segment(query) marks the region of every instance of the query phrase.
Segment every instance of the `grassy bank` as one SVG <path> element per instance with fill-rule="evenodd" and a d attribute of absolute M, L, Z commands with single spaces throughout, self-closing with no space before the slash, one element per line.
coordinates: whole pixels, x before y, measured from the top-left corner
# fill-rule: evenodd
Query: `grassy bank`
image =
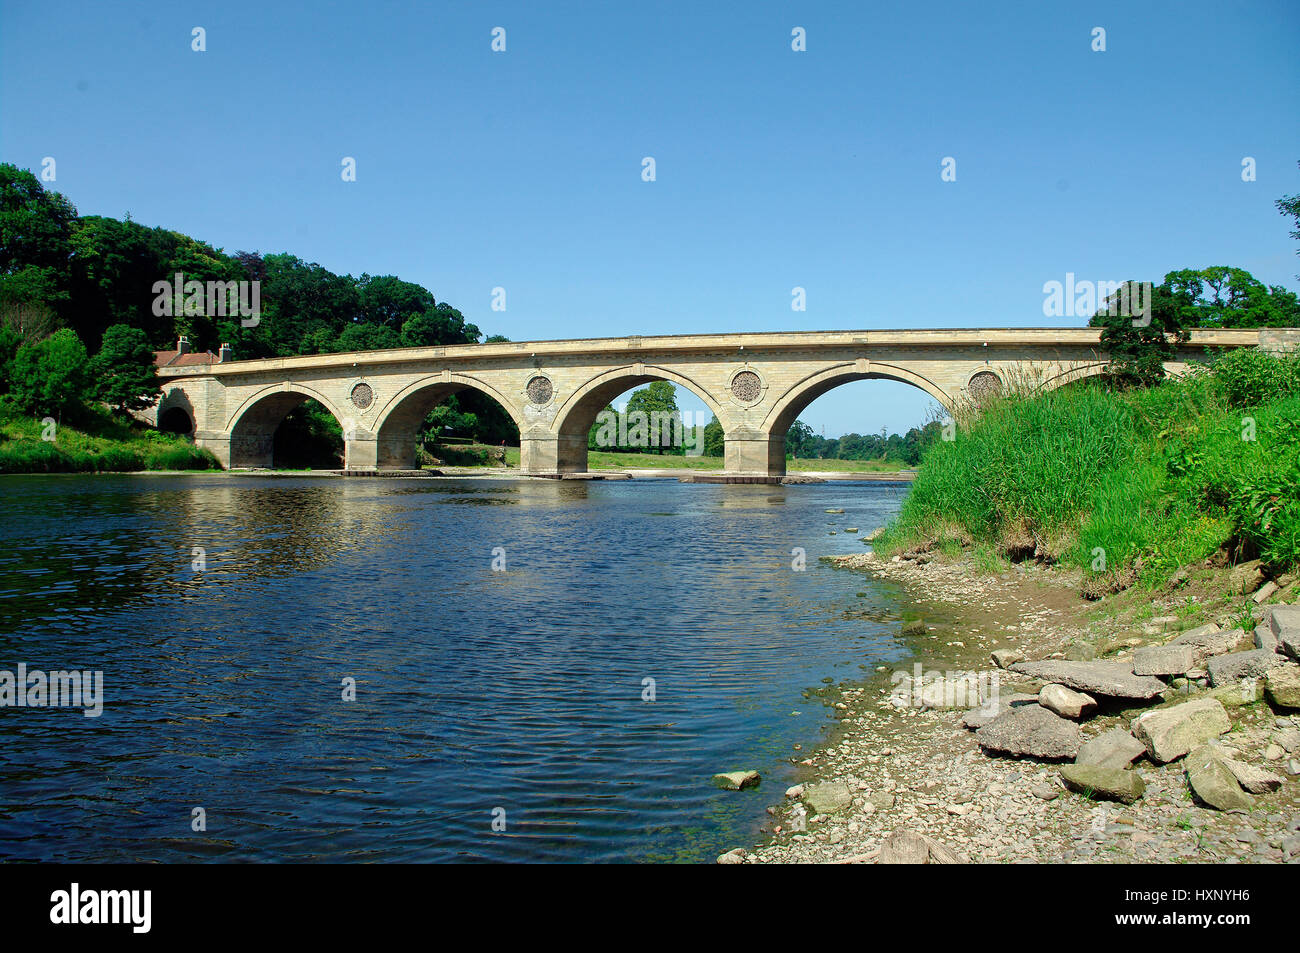
<path fill-rule="evenodd" d="M 1239 351 L 1190 376 L 1148 389 L 1117 391 L 1081 383 L 1044 394 L 1004 397 L 957 431 L 955 440 L 932 445 L 899 517 L 876 546 L 888 554 L 919 548 L 971 547 L 1000 559 L 1039 559 L 1085 570 L 1084 593 L 1097 596 L 1138 582 L 1161 583 L 1179 567 L 1221 552 L 1231 559 L 1258 558 L 1278 572 L 1300 561 L 1300 357 L 1274 358 L 1256 351 Z"/>
<path fill-rule="evenodd" d="M 96 412 L 89 412 L 74 425 L 65 423 L 54 428 L 53 441 L 42 439 L 46 429 L 40 421 L 7 411 L 0 411 L 0 473 L 130 472 L 148 470 L 190 470 L 219 469 L 219 464 L 210 452 L 196 447 L 183 437 L 162 433 Z"/>

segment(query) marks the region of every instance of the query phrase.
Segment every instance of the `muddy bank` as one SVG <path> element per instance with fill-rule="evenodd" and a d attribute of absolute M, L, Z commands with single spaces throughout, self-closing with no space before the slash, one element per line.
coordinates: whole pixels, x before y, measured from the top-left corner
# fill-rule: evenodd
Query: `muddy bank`
<path fill-rule="evenodd" d="M 724 863 L 891 862 L 928 855 L 930 862 L 1300 862 L 1300 711 L 1275 705 L 1265 693 L 1205 684 L 1200 669 L 1159 683 L 1163 693 L 1144 702 L 1096 696 L 1099 707 L 1082 719 L 1064 720 L 1037 704 L 1045 680 L 995 666 L 993 652 L 1010 665 L 1016 659 L 1103 660 L 1131 670 L 1134 651 L 1164 644 L 1187 630 L 1216 623 L 1225 628 L 1262 618 L 1270 605 L 1297 600 L 1295 580 L 1284 578 L 1275 592 L 1248 568 L 1188 570 L 1166 592 L 1126 592 L 1093 604 L 1080 598 L 1078 575 L 1023 565 L 992 573 L 979 571 L 968 560 L 891 561 L 866 553 L 831 560 L 847 571 L 867 572 L 903 586 L 922 617 L 905 631 L 915 659 L 828 698 L 836 718 L 825 744 L 811 754 L 800 750 L 792 759 L 804 770 L 801 782 L 770 808 L 769 842 L 751 850 L 740 848 L 718 858 Z M 1278 781 L 1276 789 L 1248 795 L 1248 806 L 1226 811 L 1209 807 L 1189 786 L 1187 756 L 1163 764 L 1144 752 L 1120 777 L 1143 788 L 1131 805 L 1086 786 L 1069 790 L 1060 771 L 1075 755 L 1051 759 L 999 754 L 981 745 L 981 736 L 963 723 L 973 697 L 908 697 L 917 665 L 920 673 L 969 673 L 984 692 L 1019 697 L 1076 733 L 1072 745 L 1110 732 L 1109 740 L 1130 735 L 1141 713 L 1210 698 L 1222 706 L 1231 727 L 1207 740 L 1209 754 L 1267 772 Z M 1255 605 L 1239 589 L 1261 590 L 1266 595 Z M 1280 654 L 1277 664 L 1296 665 Z"/>

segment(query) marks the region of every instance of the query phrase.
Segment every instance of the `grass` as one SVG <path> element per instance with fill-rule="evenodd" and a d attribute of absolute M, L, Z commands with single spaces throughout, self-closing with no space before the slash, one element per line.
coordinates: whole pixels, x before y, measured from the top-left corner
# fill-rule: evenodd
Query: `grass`
<path fill-rule="evenodd" d="M 1178 568 L 1228 547 L 1234 559 L 1257 557 L 1277 571 L 1300 563 L 1300 357 L 1275 358 L 1253 350 L 1233 355 L 1210 369 L 1145 390 L 1117 391 L 1087 384 L 1004 398 L 958 428 L 956 440 L 933 444 L 897 520 L 876 544 L 877 551 L 892 553 L 956 542 L 1015 561 L 1032 558 L 1084 569 L 1096 594 L 1119 590 L 1136 581 L 1163 582 Z"/>
<path fill-rule="evenodd" d="M 39 421 L 6 409 L 0 409 L 0 473 L 130 472 L 152 470 L 194 470 L 219 469 L 219 463 L 209 451 L 195 447 L 184 437 L 162 433 L 133 422 L 128 423 L 105 412 L 89 411 L 73 425 L 65 424 L 54 427 L 53 442 L 42 439 L 47 428 Z"/>
<path fill-rule="evenodd" d="M 634 453 L 615 453 L 604 451 L 588 450 L 588 466 L 590 470 L 661 469 L 721 470 L 725 466 L 723 457 L 699 457 Z M 787 459 L 787 470 L 791 472 L 827 471 L 842 472 L 895 473 L 908 468 L 906 464 L 894 461 L 822 459 Z M 497 449 L 476 444 L 455 448 L 455 454 L 449 452 L 454 448 L 443 446 L 433 452 L 451 466 L 485 466 L 500 465 L 487 457 L 487 451 Z M 518 469 L 520 457 L 519 447 L 506 447 L 506 466 Z"/>

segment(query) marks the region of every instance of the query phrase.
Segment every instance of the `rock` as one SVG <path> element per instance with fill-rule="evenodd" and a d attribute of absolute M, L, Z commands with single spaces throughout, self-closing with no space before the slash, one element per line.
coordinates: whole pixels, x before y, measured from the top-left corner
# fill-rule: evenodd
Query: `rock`
<path fill-rule="evenodd" d="M 1255 645 L 1257 649 L 1266 649 L 1272 652 L 1281 652 L 1283 651 L 1277 638 L 1271 631 L 1266 624 L 1257 625 L 1253 633 Z"/>
<path fill-rule="evenodd" d="M 785 798 L 798 800 L 804 792 L 804 785 L 801 784 L 788 787 L 785 793 Z"/>
<path fill-rule="evenodd" d="M 1271 580 L 1266 582 L 1253 594 L 1252 599 L 1256 605 L 1261 604 L 1278 590 L 1277 584 Z"/>
<path fill-rule="evenodd" d="M 1050 801 L 1056 799 L 1060 794 L 1060 789 L 1052 785 L 1044 783 L 1033 786 L 1031 793 L 1036 797 L 1045 801 Z"/>
<path fill-rule="evenodd" d="M 739 864 L 743 863 L 747 852 L 744 848 L 737 848 L 720 855 L 716 858 L 716 863 L 721 864 Z"/>
<path fill-rule="evenodd" d="M 1290 606 L 1272 606 L 1268 619 L 1269 629 L 1278 641 L 1282 652 L 1294 659 L 1300 661 L 1300 604 Z"/>
<path fill-rule="evenodd" d="M 1059 661 L 1021 662 L 1010 667 L 1013 671 L 1089 693 L 1118 698 L 1145 699 L 1155 698 L 1167 688 L 1158 678 L 1134 675 L 1132 662 L 1116 661 L 1097 661 L 1083 662 Z"/>
<path fill-rule="evenodd" d="M 885 531 L 885 527 L 878 527 L 870 531 L 863 539 L 866 542 L 871 542 L 883 535 Z"/>
<path fill-rule="evenodd" d="M 1095 659 L 1097 654 L 1095 646 L 1089 643 L 1076 643 L 1068 647 L 1065 654 L 1067 659 L 1074 661 L 1090 661 Z"/>
<path fill-rule="evenodd" d="M 1186 769 L 1189 784 L 1195 797 L 1204 804 L 1222 811 L 1247 810 L 1255 803 L 1253 797 L 1242 789 L 1232 772 L 1209 746 L 1201 746 L 1189 753 L 1186 762 Z"/>
<path fill-rule="evenodd" d="M 1076 757 L 1083 740 L 1077 726 L 1039 705 L 1028 705 L 1014 708 L 980 728 L 975 734 L 982 749 L 1001 753 L 1053 760 Z"/>
<path fill-rule="evenodd" d="M 1191 645 L 1195 651 L 1195 661 L 1198 666 L 1214 656 L 1232 652 L 1246 639 L 1245 631 L 1240 628 L 1222 631 L 1213 623 L 1189 631 L 1172 640 L 1171 645 Z"/>
<path fill-rule="evenodd" d="M 1235 759 L 1220 757 L 1223 763 L 1230 771 L 1240 786 L 1248 792 L 1254 794 L 1264 794 L 1275 790 L 1282 784 L 1283 779 L 1277 775 Z"/>
<path fill-rule="evenodd" d="M 1269 669 L 1265 677 L 1266 694 L 1275 706 L 1283 708 L 1300 709 L 1300 665 L 1286 663 Z"/>
<path fill-rule="evenodd" d="M 1256 678 L 1264 676 L 1269 669 L 1279 664 L 1282 660 L 1278 654 L 1272 651 L 1263 649 L 1254 649 L 1249 651 L 1237 652 L 1212 658 L 1207 665 L 1211 684 L 1216 687 L 1234 683 L 1244 678 Z"/>
<path fill-rule="evenodd" d="M 1264 759 L 1271 761 L 1281 760 L 1285 755 L 1285 750 L 1279 745 L 1274 743 L 1267 746 L 1264 752 Z"/>
<path fill-rule="evenodd" d="M 1289 753 L 1293 753 L 1300 749 L 1300 731 L 1293 728 L 1287 728 L 1276 733 L 1274 737 L 1274 741 L 1281 746 Z"/>
<path fill-rule="evenodd" d="M 869 794 L 867 798 L 867 804 L 871 806 L 874 810 L 888 810 L 893 808 L 896 800 L 895 795 L 883 791 Z"/>
<path fill-rule="evenodd" d="M 1143 796 L 1146 784 L 1135 771 L 1109 768 L 1094 764 L 1076 764 L 1061 767 L 1061 776 L 1067 787 L 1077 792 L 1093 795 L 1101 799 L 1118 801 L 1130 805 Z"/>
<path fill-rule="evenodd" d="M 1266 578 L 1260 567 L 1258 559 L 1234 566 L 1230 574 L 1230 579 L 1234 591 L 1242 594 L 1255 592 L 1264 582 Z"/>
<path fill-rule="evenodd" d="M 1231 726 L 1225 709 L 1217 699 L 1203 698 L 1142 714 L 1133 723 L 1134 735 L 1145 744 L 1150 755 L 1156 762 L 1167 763 L 1185 755 L 1194 748 L 1229 731 Z"/>
<path fill-rule="evenodd" d="M 1134 671 L 1136 675 L 1150 676 L 1169 675 L 1183 675 L 1194 667 L 1196 663 L 1194 646 L 1189 645 L 1171 645 L 1151 646 L 1136 649 L 1133 655 Z"/>
<path fill-rule="evenodd" d="M 1063 717 L 1077 720 L 1092 714 L 1097 708 L 1097 702 L 1089 695 L 1077 692 L 1058 684 L 1048 684 L 1039 692 L 1039 704 Z"/>
<path fill-rule="evenodd" d="M 949 847 L 925 835 L 921 835 L 928 848 L 928 862 L 934 864 L 964 864 L 969 863 L 968 859 Z"/>
<path fill-rule="evenodd" d="M 1094 765 L 1111 769 L 1122 770 L 1147 751 L 1146 746 L 1131 734 L 1120 728 L 1114 728 L 1082 744 L 1076 759 L 1076 764 L 1085 765 Z"/>
<path fill-rule="evenodd" d="M 997 667 L 1001 669 L 1008 669 L 1012 665 L 1018 662 L 1023 661 L 1025 657 L 1023 653 L 1010 648 L 1002 648 L 994 650 L 991 655 L 992 660 Z"/>
<path fill-rule="evenodd" d="M 882 845 L 878 860 L 878 864 L 924 864 L 928 862 L 930 853 L 930 845 L 926 838 L 908 830 L 895 830 Z"/>
<path fill-rule="evenodd" d="M 734 772 L 715 774 L 712 779 L 715 786 L 728 790 L 739 790 L 750 787 L 757 786 L 760 782 L 760 774 L 755 771 L 736 771 Z"/>
<path fill-rule="evenodd" d="M 978 729 L 1015 707 L 1038 704 L 1038 695 L 1015 693 L 991 698 L 981 705 L 966 712 L 962 719 L 962 726 L 971 729 Z"/>
<path fill-rule="evenodd" d="M 825 508 L 825 513 L 835 515 L 842 514 L 846 511 L 842 508 Z"/>
<path fill-rule="evenodd" d="M 925 623 L 921 620 L 911 620 L 904 623 L 902 630 L 903 636 L 913 636 L 925 634 L 926 630 Z"/>
<path fill-rule="evenodd" d="M 839 812 L 850 805 L 854 796 L 848 785 L 842 782 L 823 782 L 807 786 L 803 794 L 802 801 L 810 814 L 830 814 Z"/>

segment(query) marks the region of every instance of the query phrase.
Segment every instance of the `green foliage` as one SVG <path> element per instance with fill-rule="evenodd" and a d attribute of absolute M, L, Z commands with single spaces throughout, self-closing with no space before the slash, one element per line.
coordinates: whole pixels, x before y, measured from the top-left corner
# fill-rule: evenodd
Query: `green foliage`
<path fill-rule="evenodd" d="M 145 409 L 156 403 L 160 396 L 161 382 L 155 371 L 154 354 L 142 330 L 118 323 L 105 330 L 100 350 L 91 364 L 95 398 L 120 411 Z"/>
<path fill-rule="evenodd" d="M 37 416 L 52 416 L 61 420 L 65 414 L 80 408 L 89 388 L 88 355 L 85 347 L 72 330 L 64 329 L 40 341 L 20 345 L 11 362 L 10 396 L 15 405 L 25 412 Z"/>
<path fill-rule="evenodd" d="M 126 422 L 93 409 L 85 410 L 77 428 L 64 424 L 56 428 L 54 442 L 42 439 L 45 429 L 41 422 L 12 412 L 0 412 L 0 473 L 109 472 L 127 472 L 149 470 L 196 470 L 219 469 L 219 463 L 209 451 L 195 447 L 182 437 L 159 433 L 133 421 Z"/>
<path fill-rule="evenodd" d="M 1278 359 L 1256 349 L 1243 348 L 1231 352 L 1215 362 L 1213 372 L 1223 388 L 1230 404 L 1234 407 L 1252 407 L 1280 397 L 1300 392 L 1300 356 Z"/>
<path fill-rule="evenodd" d="M 706 426 L 703 435 L 703 455 L 707 457 L 723 457 L 725 453 L 725 439 L 724 430 L 715 415 Z"/>
<path fill-rule="evenodd" d="M 1030 397 L 1009 397 L 993 403 L 952 441 L 933 444 L 899 518 L 878 544 L 883 551 L 897 551 L 922 543 L 964 538 L 1022 558 L 1029 553 L 1094 572 L 1130 571 L 1150 580 L 1162 580 L 1177 567 L 1205 557 L 1227 544 L 1239 557 L 1258 557 L 1279 569 L 1300 563 L 1300 389 L 1296 383 L 1297 356 L 1275 357 L 1259 352 L 1239 352 L 1216 363 L 1211 369 L 1147 389 L 1115 390 L 1067 387 Z"/>

